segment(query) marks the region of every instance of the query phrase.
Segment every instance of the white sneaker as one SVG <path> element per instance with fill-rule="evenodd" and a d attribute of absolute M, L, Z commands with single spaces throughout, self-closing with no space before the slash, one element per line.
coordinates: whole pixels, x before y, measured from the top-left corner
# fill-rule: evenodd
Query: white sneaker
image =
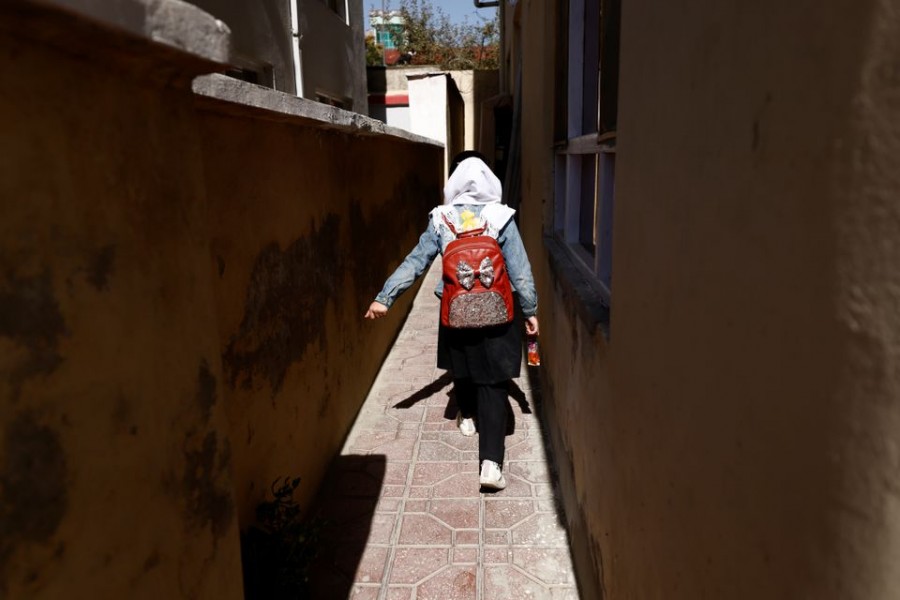
<path fill-rule="evenodd" d="M 482 467 L 480 475 L 480 483 L 482 487 L 500 490 L 504 489 L 507 484 L 498 464 L 489 460 L 482 461 Z"/>
<path fill-rule="evenodd" d="M 464 418 L 461 413 L 457 413 L 457 424 L 462 435 L 467 437 L 471 437 L 476 433 L 476 429 L 474 421 L 472 418 Z"/>

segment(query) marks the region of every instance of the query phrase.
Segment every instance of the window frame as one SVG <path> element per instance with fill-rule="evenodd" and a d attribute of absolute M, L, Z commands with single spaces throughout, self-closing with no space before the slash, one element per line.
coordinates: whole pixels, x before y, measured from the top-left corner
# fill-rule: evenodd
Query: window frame
<path fill-rule="evenodd" d="M 325 7 L 329 10 L 348 26 L 350 25 L 349 12 L 349 0 L 321 0 Z M 299 0 L 292 0 L 295 1 Z"/>
<path fill-rule="evenodd" d="M 618 23 L 604 23 L 601 11 L 609 5 L 617 9 L 612 17 L 618 19 L 619 0 L 569 0 L 563 10 L 558 34 L 567 38 L 559 47 L 567 52 L 564 100 L 556 104 L 558 110 L 565 110 L 565 132 L 556 132 L 565 136 L 555 146 L 553 234 L 578 268 L 588 279 L 603 305 L 609 307 L 612 295 L 612 246 L 616 148 L 615 116 L 618 98 L 602 97 L 601 90 L 617 94 L 618 62 Z M 609 43 L 612 30 L 613 52 L 603 46 Z M 612 82 L 603 79 L 603 72 L 612 73 Z M 603 130 L 610 122 L 611 114 L 613 127 Z M 590 240 L 585 239 L 585 232 L 590 232 Z M 591 67 L 595 56 L 597 67 Z M 593 21 L 597 27 L 588 26 Z"/>

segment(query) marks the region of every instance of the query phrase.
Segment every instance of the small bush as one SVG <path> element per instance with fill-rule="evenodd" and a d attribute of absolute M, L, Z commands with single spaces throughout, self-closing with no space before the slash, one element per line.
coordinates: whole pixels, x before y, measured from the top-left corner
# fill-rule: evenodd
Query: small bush
<path fill-rule="evenodd" d="M 294 500 L 293 494 L 302 479 L 286 477 L 277 479 L 271 485 L 272 500 L 263 500 L 256 509 L 257 525 L 250 528 L 241 535 L 242 556 L 245 598 L 249 600 L 299 600 L 311 598 L 309 587 L 309 567 L 316 557 L 319 538 L 324 523 L 320 519 L 302 520 L 300 508 Z"/>

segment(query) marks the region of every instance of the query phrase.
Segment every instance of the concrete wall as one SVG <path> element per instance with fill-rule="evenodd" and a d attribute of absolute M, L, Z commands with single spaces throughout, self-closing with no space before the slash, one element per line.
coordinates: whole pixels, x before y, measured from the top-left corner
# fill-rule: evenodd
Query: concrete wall
<path fill-rule="evenodd" d="M 395 105 L 377 104 L 369 103 L 369 113 L 372 118 L 382 121 L 387 125 L 401 129 L 410 130 L 411 126 L 410 117 L 410 107 L 407 105 Z"/>
<path fill-rule="evenodd" d="M 441 72 L 410 76 L 408 81 L 409 97 L 409 113 L 410 131 L 416 134 L 441 143 L 445 148 L 444 173 L 448 172 L 450 159 L 465 148 L 465 106 L 462 97 L 448 73 Z"/>
<path fill-rule="evenodd" d="M 461 101 L 462 114 L 451 118 L 451 126 L 458 129 L 453 142 L 453 147 L 463 149 L 479 149 L 482 127 L 483 112 L 482 106 L 485 102 L 498 94 L 500 84 L 498 70 L 470 70 L 440 71 L 436 66 L 427 66 L 375 67 L 368 67 L 368 92 L 380 102 L 384 96 L 389 105 L 370 103 L 370 115 L 390 125 L 412 131 L 411 107 L 407 106 L 390 106 L 391 97 L 409 95 L 409 78 L 415 81 L 426 75 L 448 74 L 452 80 Z M 420 102 L 425 102 L 424 115 L 434 112 L 434 105 L 426 98 Z M 451 100 L 453 110 L 459 113 L 459 102 Z M 493 126 L 492 121 L 486 124 L 491 131 Z"/>
<path fill-rule="evenodd" d="M 297 2 L 300 40 L 299 46 L 302 71 L 302 97 L 316 99 L 319 94 L 343 102 L 343 108 L 363 114 L 367 113 L 362 0 L 348 0 L 349 13 L 346 19 L 333 11 L 321 0 L 267 0 L 248 2 L 241 0 L 197 0 L 195 4 L 229 24 L 233 30 L 232 62 L 242 68 L 264 70 L 270 66 L 274 74 L 274 89 L 297 94 L 298 88 L 294 73 L 294 39 L 291 32 L 290 2 Z"/>
<path fill-rule="evenodd" d="M 100 31 L 93 25 L 24 3 L 6 3 L 0 18 L 5 26 L 0 39 L 2 70 L 16 81 L 15 92 L 0 95 L 3 164 L 0 180 L 0 467 L 0 596 L 10 598 L 114 597 L 147 598 L 241 598 L 240 562 L 229 437 L 224 428 L 224 392 L 209 254 L 202 157 L 185 76 L 212 65 L 133 37 Z M 155 28 L 160 25 L 134 1 L 121 12 Z M 188 11 L 173 11 L 199 33 L 209 22 Z M 167 86 L 155 78 L 178 70 L 182 84 Z"/>
<path fill-rule="evenodd" d="M 56 10 L 51 2 L 8 1 L 0 9 L 0 65 L 17 83 L 15 93 L 1 94 L 0 263 L 0 596 L 11 598 L 241 598 L 239 528 L 249 524 L 254 507 L 276 475 L 302 475 L 301 502 L 307 502 L 351 422 L 399 326 L 403 311 L 372 328 L 362 325 L 362 312 L 384 277 L 416 239 L 426 207 L 439 201 L 442 148 L 384 134 L 375 121 L 225 78 L 208 82 L 199 101 L 189 86 L 193 75 L 225 67 L 228 29 L 189 5 L 172 1 L 123 0 L 112 9 L 88 2 Z M 398 160 L 371 163 L 379 182 L 366 182 L 367 156 L 384 147 Z M 333 156 L 346 156 L 363 176 L 351 182 Z"/>
<path fill-rule="evenodd" d="M 443 148 L 384 136 L 353 137 L 342 132 L 323 130 L 319 122 L 287 124 L 282 119 L 290 116 L 290 104 L 278 116 L 209 98 L 201 103 L 201 133 L 210 206 L 211 247 L 225 380 L 229 400 L 226 411 L 235 439 L 232 444 L 238 504 L 242 522 L 252 522 L 252 512 L 264 488 L 279 475 L 298 475 L 304 478 L 298 499 L 304 504 L 311 499 L 332 457 L 337 453 L 414 296 L 406 293 L 397 315 L 377 326 L 361 318 L 389 273 L 415 244 L 431 207 L 440 202 Z M 237 100 L 254 91 L 221 78 L 213 82 L 228 86 Z"/>
<path fill-rule="evenodd" d="M 320 0 L 298 0 L 300 7 L 300 23 L 304 97 L 315 99 L 317 94 L 323 94 L 346 102 L 343 108 L 367 115 L 367 104 L 363 4 L 361 0 L 349 0 L 349 24 Z"/>
<path fill-rule="evenodd" d="M 447 75 L 443 73 L 417 75 L 409 79 L 410 123 L 411 131 L 445 145 L 449 142 L 451 135 L 450 95 Z M 449 159 L 445 154 L 445 173 Z"/>
<path fill-rule="evenodd" d="M 552 210 L 553 17 L 545 3 L 520 2 L 523 69 L 523 229 L 540 283 L 545 413 L 551 423 L 585 598 L 779 598 L 888 599 L 900 591 L 900 523 L 897 437 L 900 432 L 898 311 L 900 196 L 900 20 L 890 3 L 875 1 L 803 5 L 768 1 L 752 5 L 701 0 L 687 6 L 640 0 L 627 3 L 623 12 L 612 301 L 609 339 L 603 336 L 583 299 L 590 291 L 542 233 Z"/>
<path fill-rule="evenodd" d="M 441 72 L 437 66 L 433 65 L 411 65 L 407 66 L 398 66 L 386 68 L 382 67 L 386 84 L 385 88 L 387 92 L 395 91 L 408 91 L 408 79 L 410 76 Z M 376 70 L 380 68 L 375 67 Z"/>
<path fill-rule="evenodd" d="M 464 135 L 463 148 L 468 149 L 478 149 L 480 134 L 482 127 L 482 104 L 499 93 L 499 74 L 497 70 L 467 70 L 463 71 L 449 71 L 450 76 L 453 80 L 462 98 L 464 109 Z"/>
<path fill-rule="evenodd" d="M 195 0 L 194 4 L 230 25 L 232 29 L 232 53 L 231 60 L 237 67 L 262 73 L 259 83 L 268 85 L 273 84 L 274 89 L 296 94 L 291 26 L 290 0 L 256 0 L 252 3 L 241 0 Z M 275 81 L 265 81 L 267 71 Z"/>

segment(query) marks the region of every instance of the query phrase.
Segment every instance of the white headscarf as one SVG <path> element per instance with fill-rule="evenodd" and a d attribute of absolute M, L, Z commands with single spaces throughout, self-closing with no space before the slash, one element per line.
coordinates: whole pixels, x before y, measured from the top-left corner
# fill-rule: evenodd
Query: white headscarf
<path fill-rule="evenodd" d="M 502 186 L 500 181 L 487 165 L 480 159 L 476 157 L 471 157 L 461 161 L 444 186 L 444 198 L 446 204 L 459 205 L 483 204 L 500 203 L 502 195 Z"/>
<path fill-rule="evenodd" d="M 456 237 L 449 232 L 443 221 L 445 216 L 452 222 L 459 224 L 460 220 L 456 207 L 463 205 L 481 205 L 480 218 L 486 226 L 485 234 L 497 238 L 500 232 L 513 216 L 516 211 L 501 203 L 502 186 L 498 178 L 482 160 L 475 156 L 461 161 L 448 180 L 444 188 L 445 205 L 435 209 L 430 213 L 434 230 L 441 236 L 443 248 Z"/>

